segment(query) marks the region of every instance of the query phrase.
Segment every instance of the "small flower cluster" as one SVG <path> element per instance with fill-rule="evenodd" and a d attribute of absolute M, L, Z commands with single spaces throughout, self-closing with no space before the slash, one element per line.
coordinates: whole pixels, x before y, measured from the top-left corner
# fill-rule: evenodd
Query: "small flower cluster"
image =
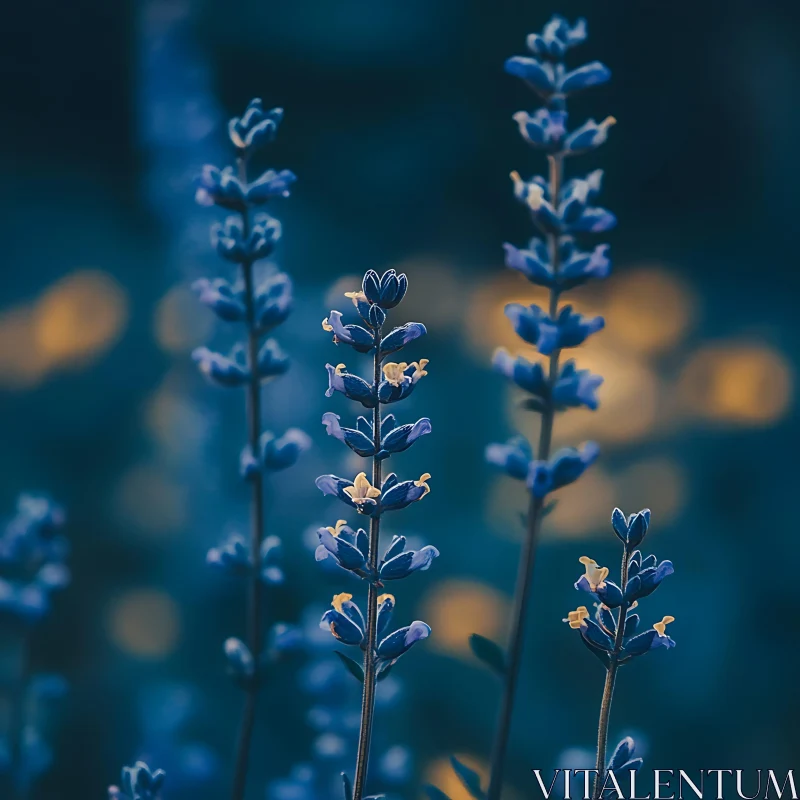
<path fill-rule="evenodd" d="M 66 587 L 70 581 L 70 572 L 66 564 L 69 548 L 67 540 L 59 533 L 65 521 L 63 511 L 46 498 L 23 494 L 18 500 L 17 513 L 0 536 L 0 614 L 8 615 L 22 622 L 34 623 L 45 616 L 49 610 L 51 593 Z"/>
<path fill-rule="evenodd" d="M 66 564 L 70 545 L 60 532 L 66 519 L 63 510 L 45 497 L 25 494 L 18 499 L 17 512 L 0 535 L 0 626 L 9 634 L 7 641 L 18 656 L 13 674 L 1 676 L 4 684 L 10 687 L 8 725 L 5 730 L 0 730 L 0 769 L 1 783 L 9 782 L 15 795 L 26 796 L 33 782 L 48 770 L 53 760 L 52 750 L 41 731 L 47 722 L 44 718 L 48 704 L 66 694 L 68 688 L 65 680 L 57 674 L 32 674 L 29 665 L 29 654 L 34 626 L 50 612 L 52 593 L 66 587 L 70 581 L 70 572 Z"/>
<path fill-rule="evenodd" d="M 623 739 L 606 767 L 606 750 L 610 713 L 618 667 L 657 648 L 673 648 L 676 642 L 666 633 L 666 627 L 676 619 L 666 615 L 648 630 L 638 633 L 640 617 L 637 611 L 640 601 L 653 593 L 667 576 L 673 574 L 674 568 L 670 560 L 659 562 L 655 555 L 644 556 L 639 548 L 649 529 L 651 517 L 650 509 L 645 509 L 628 517 L 618 508 L 613 511 L 611 521 L 614 532 L 623 544 L 623 556 L 619 584 L 609 579 L 609 570 L 587 556 L 579 558 L 586 572 L 575 582 L 575 588 L 590 595 L 595 602 L 594 616 L 584 605 L 571 612 L 564 620 L 571 628 L 579 631 L 583 643 L 603 664 L 607 672 L 600 714 L 595 786 L 592 797 L 597 800 L 603 795 L 609 770 L 639 769 L 642 759 L 633 759 L 633 740 Z"/>
<path fill-rule="evenodd" d="M 596 608 L 593 619 L 585 605 L 571 612 L 565 620 L 571 628 L 579 631 L 583 642 L 608 668 L 612 661 L 623 664 L 658 647 L 671 648 L 676 644 L 666 633 L 666 626 L 675 619 L 667 615 L 648 630 L 637 634 L 641 619 L 636 611 L 640 601 L 654 592 L 665 578 L 675 572 L 670 560 L 659 562 L 654 554 L 644 557 L 638 547 L 648 530 L 651 516 L 649 508 L 627 517 L 619 509 L 615 509 L 612 516 L 613 529 L 624 545 L 624 556 L 620 584 L 608 579 L 609 569 L 598 565 L 596 561 L 586 556 L 579 558 L 586 571 L 575 584 L 575 588 L 590 595 Z M 614 610 L 618 610 L 615 620 Z"/>
<path fill-rule="evenodd" d="M 372 459 L 372 480 L 363 470 L 352 480 L 332 475 L 321 475 L 315 483 L 325 495 L 332 495 L 369 520 L 369 532 L 362 528 L 354 529 L 343 520 L 318 530 L 317 560 L 333 559 L 337 565 L 369 583 L 367 619 L 348 593 L 337 594 L 321 622 L 343 644 L 360 647 L 364 652 L 364 668 L 344 656 L 350 671 L 364 683 L 361 728 L 354 794 L 355 800 L 363 797 L 372 722 L 375 685 L 414 644 L 430 635 L 430 627 L 420 620 L 392 632 L 389 626 L 395 606 L 394 595 L 378 592 L 384 581 L 402 579 L 416 571 L 428 569 L 439 550 L 429 545 L 417 550 L 408 549 L 405 536 L 395 536 L 379 559 L 380 525 L 383 513 L 402 509 L 424 498 L 430 492 L 427 472 L 417 480 L 400 480 L 394 472 L 383 477 L 382 463 L 393 454 L 406 450 L 431 430 L 430 420 L 424 417 L 414 423 L 398 424 L 393 413 L 382 417 L 381 407 L 407 398 L 426 373 L 427 359 L 416 362 L 386 362 L 387 358 L 427 332 L 423 325 L 412 321 L 383 333 L 389 310 L 400 304 L 408 288 L 407 276 L 388 269 L 381 277 L 371 269 L 364 276 L 360 290 L 347 293 L 363 324 L 343 324 L 341 313 L 333 310 L 323 322 L 323 330 L 333 334 L 334 343 L 348 346 L 359 353 L 373 353 L 373 374 L 371 382 L 347 371 L 344 364 L 326 366 L 329 379 L 328 397 L 337 391 L 372 411 L 371 420 L 360 416 L 354 428 L 341 427 L 339 416 L 328 411 L 322 420 L 328 434 L 343 442 L 360 457 Z"/>
<path fill-rule="evenodd" d="M 120 786 L 109 786 L 108 795 L 109 800 L 160 800 L 162 788 L 166 775 L 163 770 L 151 770 L 145 762 L 138 762 L 132 767 L 123 767 Z"/>

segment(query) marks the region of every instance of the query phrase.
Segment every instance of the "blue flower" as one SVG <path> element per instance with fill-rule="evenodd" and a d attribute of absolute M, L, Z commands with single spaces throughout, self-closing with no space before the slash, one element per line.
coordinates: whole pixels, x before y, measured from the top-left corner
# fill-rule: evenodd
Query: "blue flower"
<path fill-rule="evenodd" d="M 428 374 L 426 369 L 429 359 L 421 359 L 417 362 L 388 362 L 381 367 L 384 377 L 379 384 L 377 394 L 381 403 L 386 404 L 397 402 L 404 399 L 410 395 L 419 381 Z"/>
<path fill-rule="evenodd" d="M 339 424 L 340 417 L 332 412 L 327 412 L 322 416 L 322 421 L 328 433 L 343 442 L 360 456 L 384 458 L 407 449 L 421 436 L 431 432 L 430 419 L 422 418 L 415 423 L 395 427 L 395 419 L 393 415 L 386 416 L 381 422 L 382 448 L 376 453 L 372 423 L 363 417 L 358 417 L 356 429 L 344 428 Z"/>
<path fill-rule="evenodd" d="M 239 639 L 234 637 L 230 637 L 224 642 L 223 649 L 229 672 L 234 679 L 241 681 L 247 681 L 255 675 L 256 663 L 252 653 L 245 643 Z"/>
<path fill-rule="evenodd" d="M 212 245 L 220 256 L 234 263 L 252 262 L 270 256 L 281 236 L 281 222 L 265 213 L 254 215 L 249 235 L 245 238 L 243 220 L 238 216 L 230 216 L 221 224 L 214 224 L 211 229 Z"/>
<path fill-rule="evenodd" d="M 431 631 L 430 627 L 424 622 L 417 620 L 410 625 L 385 635 L 389 625 L 395 604 L 395 598 L 390 594 L 385 594 L 378 597 L 377 635 L 380 640 L 377 646 L 375 655 L 383 662 L 393 662 L 410 649 L 415 643 L 428 637 Z M 347 592 L 334 596 L 331 609 L 325 612 L 320 623 L 321 628 L 330 630 L 333 636 L 345 645 L 362 646 L 365 640 L 365 624 L 363 614 Z"/>
<path fill-rule="evenodd" d="M 398 305 L 405 296 L 408 286 L 408 280 L 405 274 L 398 275 L 394 269 L 389 269 L 380 278 L 375 270 L 369 270 L 364 276 L 362 283 L 362 291 L 368 302 L 377 305 L 383 309 L 389 309 Z"/>
<path fill-rule="evenodd" d="M 516 56 L 508 59 L 505 63 L 506 72 L 522 79 L 542 98 L 549 101 L 553 97 L 559 98 L 592 86 L 600 85 L 608 81 L 611 76 L 610 70 L 598 61 L 591 62 L 571 71 L 567 72 L 562 64 L 553 64 L 524 56 Z"/>
<path fill-rule="evenodd" d="M 362 528 L 355 531 L 347 525 L 345 520 L 338 520 L 334 527 L 320 527 L 317 532 L 321 544 L 316 548 L 315 559 L 319 562 L 332 557 L 341 568 L 355 573 L 361 577 L 368 577 L 368 568 L 369 540 L 366 533 Z"/>
<path fill-rule="evenodd" d="M 273 170 L 268 170 L 246 187 L 246 198 L 247 202 L 254 205 L 263 204 L 275 197 L 289 197 L 292 184 L 296 181 L 296 177 L 292 171 L 288 170 L 277 171 Z"/>
<path fill-rule="evenodd" d="M 290 428 L 279 439 L 270 431 L 263 432 L 259 439 L 259 454 L 254 455 L 249 445 L 244 448 L 240 457 L 240 472 L 243 478 L 249 478 L 263 471 L 276 471 L 288 468 L 296 463 L 301 453 L 309 449 L 312 443 L 310 437 L 300 429 Z"/>
<path fill-rule="evenodd" d="M 492 363 L 496 370 L 505 375 L 521 388 L 536 396 L 526 402 L 526 406 L 542 412 L 551 400 L 559 411 L 569 407 L 578 407 L 585 406 L 595 411 L 599 404 L 595 393 L 604 380 L 601 376 L 592 374 L 589 370 L 578 370 L 574 361 L 569 360 L 561 368 L 552 391 L 547 377 L 541 364 L 530 362 L 522 356 L 514 358 L 503 348 L 498 348 L 493 355 Z"/>
<path fill-rule="evenodd" d="M 535 346 L 542 355 L 550 355 L 560 349 L 578 346 L 590 336 L 603 328 L 605 323 L 603 317 L 587 318 L 580 314 L 572 311 L 572 305 L 567 305 L 561 308 L 556 319 L 551 319 L 547 313 L 537 305 L 525 306 L 518 303 L 512 303 L 505 306 L 505 313 L 511 322 L 516 333 L 525 341 Z"/>
<path fill-rule="evenodd" d="M 510 476 L 519 480 L 527 480 L 532 460 L 532 450 L 528 441 L 522 436 L 512 437 L 506 444 L 493 443 L 487 446 L 485 456 L 487 462 L 500 468 Z"/>
<path fill-rule="evenodd" d="M 329 385 L 325 395 L 331 397 L 335 391 L 342 392 L 347 398 L 360 402 L 366 409 L 374 408 L 377 402 L 376 394 L 372 385 L 358 376 L 346 371 L 346 365 L 341 363 L 336 366 L 325 364 L 328 372 Z"/>
<path fill-rule="evenodd" d="M 253 565 L 249 543 L 239 533 L 232 533 L 219 545 L 208 550 L 206 557 L 206 563 L 210 566 L 237 575 L 244 576 L 252 573 Z M 259 557 L 259 574 L 263 584 L 281 584 L 285 578 L 280 565 L 281 549 L 281 539 L 276 536 L 268 536 L 261 542 Z"/>
<path fill-rule="evenodd" d="M 611 520 L 613 529 L 620 540 L 625 544 L 627 549 L 630 550 L 638 546 L 644 538 L 649 528 L 651 513 L 649 509 L 644 509 L 626 518 L 624 514 L 619 508 L 615 508 L 612 514 Z"/>
<path fill-rule="evenodd" d="M 289 359 L 274 339 L 267 339 L 260 348 L 257 358 L 258 364 L 258 373 L 261 380 L 277 376 L 285 373 L 289 367 Z"/>
<path fill-rule="evenodd" d="M 558 275 L 554 274 L 547 245 L 540 239 L 536 238 L 531 239 L 528 250 L 521 250 L 508 243 L 504 244 L 506 266 L 521 273 L 533 284 L 563 291 L 574 288 L 593 278 L 600 279 L 607 277 L 610 271 L 610 261 L 607 255 L 609 245 L 599 245 L 590 253 L 575 249 L 573 237 L 563 236 L 559 238 L 559 266 Z"/>
<path fill-rule="evenodd" d="M 532 115 L 524 111 L 516 112 L 512 118 L 517 124 L 524 139 L 531 145 L 553 151 L 558 149 L 560 141 L 567 131 L 565 127 L 567 116 L 565 111 L 552 111 L 542 107 Z"/>
<path fill-rule="evenodd" d="M 430 489 L 427 483 L 431 476 L 426 472 L 416 481 L 406 481 L 400 482 L 394 473 L 387 476 L 383 482 L 380 490 L 371 485 L 364 472 L 360 472 L 353 482 L 333 475 L 324 475 L 316 478 L 316 485 L 325 495 L 334 495 L 363 514 L 371 516 L 379 515 L 385 511 L 402 509 L 415 502 L 420 500 L 429 493 Z"/>
<path fill-rule="evenodd" d="M 661 622 L 655 623 L 651 629 L 627 640 L 623 646 L 620 663 L 624 663 L 635 657 L 642 655 L 654 649 L 661 647 L 668 649 L 675 647 L 675 641 L 666 634 L 666 625 L 675 621 L 673 616 L 664 616 Z"/>
<path fill-rule="evenodd" d="M 413 572 L 428 570 L 434 558 L 439 556 L 438 549 L 428 544 L 417 551 L 411 550 L 405 550 L 406 536 L 394 536 L 383 557 L 379 570 L 380 580 L 395 580 L 404 578 Z"/>
<path fill-rule="evenodd" d="M 192 284 L 192 288 L 199 293 L 199 301 L 210 309 L 221 319 L 228 322 L 234 322 L 243 321 L 246 316 L 246 312 L 241 284 L 232 285 L 222 278 L 209 280 L 204 278 L 196 281 Z"/>
<path fill-rule="evenodd" d="M 135 766 L 123 768 L 120 787 L 114 786 L 109 787 L 109 800 L 157 800 L 166 776 L 163 770 L 151 770 L 145 762 L 136 762 Z"/>
<path fill-rule="evenodd" d="M 675 572 L 672 562 L 668 560 L 658 563 L 654 554 L 642 559 L 641 551 L 634 551 L 629 561 L 629 577 L 625 592 L 625 599 L 627 603 L 632 603 L 653 593 L 664 579 Z"/>
<path fill-rule="evenodd" d="M 414 322 L 410 322 L 394 329 L 381 340 L 380 357 L 382 359 L 389 355 L 402 349 L 405 345 L 426 334 L 427 330 L 423 324 Z"/>
<path fill-rule="evenodd" d="M 580 448 L 565 448 L 557 452 L 547 461 L 532 461 L 527 480 L 527 486 L 535 497 L 542 498 L 554 491 L 577 480 L 597 458 L 599 454 L 599 446 L 593 442 L 587 442 Z"/>
<path fill-rule="evenodd" d="M 279 108 L 263 111 L 261 98 L 254 98 L 249 103 L 242 117 L 233 117 L 229 122 L 228 132 L 231 141 L 237 150 L 244 151 L 251 148 L 255 149 L 262 145 L 273 141 L 277 133 L 277 129 L 283 117 L 283 109 Z"/>
<path fill-rule="evenodd" d="M 515 197 L 527 206 L 534 222 L 547 235 L 584 232 L 602 232 L 613 228 L 616 223 L 616 217 L 605 209 L 589 205 L 599 193 L 602 182 L 603 170 L 596 170 L 584 178 L 568 181 L 559 193 L 557 206 L 553 204 L 547 185 L 541 177 L 537 176 L 526 183 L 515 170 L 510 175 L 513 182 Z"/>
<path fill-rule="evenodd" d="M 587 37 L 586 19 L 579 18 L 574 26 L 570 26 L 566 19 L 559 15 L 554 15 L 545 26 L 541 34 L 534 33 L 528 36 L 526 42 L 527 47 L 533 54 L 558 60 L 562 59 L 569 48 L 575 47 L 585 41 Z"/>
<path fill-rule="evenodd" d="M 598 147 L 606 141 L 609 128 L 617 122 L 613 116 L 609 116 L 599 123 L 592 119 L 587 120 L 583 125 L 573 131 L 563 140 L 563 152 L 568 155 L 578 155 Z"/>
<path fill-rule="evenodd" d="M 332 608 L 324 613 L 320 622 L 320 628 L 329 629 L 332 635 L 343 644 L 360 646 L 364 640 L 366 624 L 363 616 L 359 608 L 352 600 L 352 595 L 348 593 L 341 593 L 334 596 L 332 603 Z"/>
<path fill-rule="evenodd" d="M 351 324 L 343 325 L 341 312 L 332 309 L 329 316 L 322 321 L 323 330 L 334 333 L 333 340 L 335 344 L 347 344 L 360 353 L 368 353 L 375 347 L 375 335 L 361 326 Z"/>
<path fill-rule="evenodd" d="M 609 569 L 605 567 L 599 567 L 598 563 L 587 556 L 583 556 L 579 560 L 585 567 L 585 573 L 575 584 L 575 588 L 590 594 L 609 609 L 619 607 L 623 602 L 623 592 L 617 584 L 608 579 Z"/>
<path fill-rule="evenodd" d="M 195 199 L 200 205 L 207 206 L 215 205 L 236 210 L 244 209 L 246 191 L 242 184 L 236 176 L 232 167 L 226 167 L 222 170 L 212 165 L 205 165 L 196 181 L 197 185 Z"/>
<path fill-rule="evenodd" d="M 195 349 L 192 354 L 192 359 L 196 361 L 201 372 L 211 383 L 226 388 L 242 386 L 250 380 L 250 373 L 245 360 L 244 349 L 238 344 L 232 350 L 229 356 L 225 356 L 204 346 Z"/>

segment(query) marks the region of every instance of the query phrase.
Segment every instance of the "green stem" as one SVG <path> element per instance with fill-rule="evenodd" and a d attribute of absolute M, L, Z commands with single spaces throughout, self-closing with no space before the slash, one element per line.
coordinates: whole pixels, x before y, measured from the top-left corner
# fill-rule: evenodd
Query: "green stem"
<path fill-rule="evenodd" d="M 504 691 L 491 755 L 488 800 L 499 800 L 502 791 L 504 764 L 509 739 L 518 678 L 522 657 L 524 634 L 535 561 L 535 557 L 543 515 L 544 499 L 531 496 L 527 524 L 527 533 L 520 558 L 512 614 L 512 627 L 507 654 L 507 669 L 505 677 Z M 552 401 L 548 401 L 542 416 L 539 443 L 536 455 L 537 460 L 548 460 L 550 455 L 555 411 Z M 549 189 L 551 198 L 557 198 L 561 185 L 563 166 L 561 155 L 549 156 Z M 549 358 L 548 384 L 552 392 L 558 377 L 560 351 L 555 351 Z M 557 234 L 547 236 L 554 273 L 557 275 L 560 267 Z M 550 291 L 549 314 L 554 319 L 558 312 L 559 290 L 554 288 Z"/>
<path fill-rule="evenodd" d="M 232 800 L 242 800 L 245 794 L 251 742 L 255 722 L 257 699 L 259 689 L 258 668 L 262 647 L 262 605 L 259 563 L 264 530 L 263 474 L 257 470 L 250 480 L 252 488 L 250 545 L 252 570 L 248 580 L 247 636 L 248 646 L 256 664 L 256 670 L 246 689 L 245 703 L 239 730 L 232 795 Z M 246 409 L 248 430 L 248 443 L 253 454 L 257 457 L 261 432 L 261 384 L 258 369 L 259 336 L 255 316 L 254 266 L 252 259 L 242 262 L 247 332 L 247 357 L 250 379 L 248 384 Z M 250 219 L 247 207 L 242 212 L 243 238 L 246 242 L 250 234 Z M 247 181 L 246 159 L 242 156 L 238 162 L 240 179 L 245 185 Z"/>
<path fill-rule="evenodd" d="M 601 703 L 601 707 L 598 728 L 598 738 L 596 764 L 596 772 L 592 796 L 593 800 L 599 800 L 605 780 L 605 770 L 610 713 L 619 665 L 619 657 L 623 644 L 627 619 L 628 604 L 623 602 L 620 608 L 613 650 L 610 656 Z M 621 570 L 621 587 L 624 594 L 628 581 L 628 573 L 629 559 L 627 548 L 623 545 L 623 554 Z"/>
<path fill-rule="evenodd" d="M 364 654 L 364 677 L 360 727 L 355 775 L 353 800 L 361 800 L 364 794 L 367 775 L 374 717 L 374 709 L 376 686 L 376 670 L 378 591 L 376 579 L 370 581 L 368 592 L 367 631 L 366 648 Z M 381 358 L 380 351 L 382 339 L 380 327 L 375 331 L 375 353 L 373 365 L 373 384 L 376 395 L 376 403 L 373 413 L 373 440 L 375 452 L 372 465 L 372 485 L 379 490 L 382 482 L 382 461 L 377 455 L 381 449 L 381 416 L 380 403 L 377 399 L 377 391 L 381 376 Z M 377 573 L 380 526 L 380 513 L 370 519 L 369 563 L 369 574 L 374 577 Z"/>

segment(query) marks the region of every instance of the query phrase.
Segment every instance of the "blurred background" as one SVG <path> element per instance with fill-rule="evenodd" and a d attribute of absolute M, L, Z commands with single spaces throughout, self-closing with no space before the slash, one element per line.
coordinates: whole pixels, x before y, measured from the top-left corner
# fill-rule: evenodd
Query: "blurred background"
<path fill-rule="evenodd" d="M 462 799 L 445 761 L 451 752 L 484 771 L 500 692 L 494 678 L 467 650 L 468 633 L 504 640 L 520 542 L 524 488 L 484 467 L 484 445 L 518 430 L 535 435 L 536 417 L 518 409 L 516 393 L 488 365 L 495 345 L 519 346 L 501 310 L 509 300 L 536 301 L 536 292 L 502 266 L 502 241 L 524 244 L 533 231 L 511 194 L 508 172 L 542 170 L 544 161 L 520 141 L 510 114 L 537 104 L 501 67 L 554 12 L 588 17 L 590 38 L 573 59 L 605 61 L 615 77 L 570 105 L 572 121 L 612 114 L 619 120 L 605 148 L 569 163 L 573 175 L 604 168 L 603 204 L 620 218 L 612 236 L 613 277 L 574 293 L 579 310 L 606 315 L 607 329 L 578 353 L 579 363 L 605 376 L 599 412 L 574 411 L 556 420 L 557 443 L 599 440 L 603 459 L 578 484 L 562 491 L 541 545 L 510 759 L 510 797 L 532 796 L 531 767 L 590 764 L 604 672 L 560 620 L 575 606 L 579 556 L 617 563 L 609 511 L 653 508 L 649 548 L 676 564 L 676 574 L 648 604 L 646 624 L 673 613 L 676 650 L 655 654 L 621 674 L 611 735 L 635 734 L 651 768 L 789 768 L 800 744 L 794 516 L 799 276 L 793 231 L 800 209 L 799 106 L 790 100 L 800 79 L 800 4 L 782 1 L 563 0 L 555 6 L 532 0 L 294 0 L 283 2 L 188 0 L 66 4 L 35 0 L 5 9 L 0 88 L 0 235 L 4 244 L 0 309 L 0 508 L 10 517 L 20 491 L 46 491 L 67 509 L 73 580 L 33 639 L 32 665 L 65 675 L 71 691 L 50 706 L 46 726 L 54 760 L 31 797 L 101 798 L 122 765 L 143 754 L 170 771 L 168 798 L 202 800 L 226 793 L 241 696 L 224 676 L 221 641 L 244 632 L 242 588 L 205 568 L 206 549 L 248 522 L 247 490 L 236 474 L 244 429 L 241 395 L 206 386 L 188 356 L 200 343 L 228 344 L 188 287 L 193 279 L 222 273 L 207 236 L 219 213 L 193 205 L 192 178 L 204 162 L 226 164 L 225 122 L 256 94 L 287 112 L 269 164 L 298 173 L 296 192 L 273 210 L 285 225 L 278 261 L 296 280 L 296 310 L 278 337 L 295 360 L 290 375 L 265 391 L 269 427 L 301 426 L 314 437 L 314 449 L 271 482 L 268 528 L 284 539 L 286 583 L 271 594 L 270 617 L 312 627 L 331 595 L 354 587 L 313 560 L 314 529 L 334 522 L 343 509 L 312 486 L 321 473 L 353 474 L 354 463 L 318 422 L 326 409 L 354 419 L 356 408 L 340 395 L 326 400 L 325 361 L 362 366 L 333 347 L 319 323 L 368 268 L 403 270 L 411 282 L 402 317 L 426 323 L 430 334 L 408 356 L 430 358 L 429 376 L 400 411 L 404 421 L 429 415 L 435 432 L 393 464 L 403 477 L 432 472 L 432 495 L 390 522 L 442 551 L 431 571 L 397 585 L 397 622 L 426 619 L 434 635 L 403 662 L 381 701 L 376 787 L 411 799 L 425 780 Z M 264 690 L 256 734 L 252 797 L 299 798 L 304 786 L 351 763 L 356 683 L 331 671 L 328 644 L 313 637 Z"/>

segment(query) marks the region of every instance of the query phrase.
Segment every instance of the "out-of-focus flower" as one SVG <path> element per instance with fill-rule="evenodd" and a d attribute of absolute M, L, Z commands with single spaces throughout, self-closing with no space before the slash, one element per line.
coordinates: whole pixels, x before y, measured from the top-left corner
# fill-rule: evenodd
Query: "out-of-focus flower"
<path fill-rule="evenodd" d="M 108 792 L 109 800 L 159 800 L 162 787 L 166 776 L 163 770 L 151 770 L 145 762 L 138 762 L 132 767 L 123 767 L 120 786 L 110 786 Z"/>
<path fill-rule="evenodd" d="M 535 346 L 542 355 L 549 355 L 564 348 L 575 347 L 581 344 L 591 335 L 602 329 L 605 323 L 602 317 L 587 318 L 580 314 L 572 311 L 572 307 L 568 304 L 560 310 L 557 317 L 553 319 L 537 305 L 525 306 L 517 302 L 506 305 L 505 313 L 511 322 L 516 333 L 525 341 Z"/>
<path fill-rule="evenodd" d="M 264 144 L 272 142 L 276 135 L 284 113 L 282 108 L 275 108 L 265 111 L 260 98 L 254 98 L 249 103 L 242 117 L 233 117 L 229 122 L 228 129 L 230 140 L 237 150 L 244 151 L 255 149 Z"/>
<path fill-rule="evenodd" d="M 562 235 L 559 239 L 559 269 L 557 275 L 554 271 L 549 251 L 545 243 L 540 238 L 532 238 L 527 250 L 521 250 L 508 243 L 504 245 L 506 266 L 523 274 L 531 283 L 562 291 L 574 288 L 591 279 L 601 279 L 607 277 L 610 271 L 610 261 L 607 255 L 609 245 L 598 245 L 591 253 L 578 250 L 575 246 L 574 237 Z"/>
<path fill-rule="evenodd" d="M 249 445 L 245 446 L 240 457 L 240 472 L 244 478 L 250 478 L 262 471 L 277 471 L 285 469 L 295 464 L 301 454 L 310 448 L 312 444 L 310 437 L 300 429 L 290 428 L 280 438 L 270 431 L 263 432 L 259 439 L 258 452 L 254 454 Z"/>
<path fill-rule="evenodd" d="M 541 498 L 554 491 L 577 480 L 597 458 L 599 454 L 599 448 L 595 442 L 587 442 L 579 448 L 564 448 L 558 451 L 547 461 L 532 461 L 527 479 L 527 486 L 535 497 Z"/>
<path fill-rule="evenodd" d="M 242 576 L 250 574 L 254 567 L 249 544 L 239 533 L 231 533 L 219 546 L 209 549 L 206 556 L 206 563 L 210 566 L 233 574 Z M 269 584 L 279 584 L 283 582 L 284 576 L 281 566 L 281 539 L 277 536 L 272 535 L 264 538 L 260 545 L 258 570 L 262 581 Z"/>

